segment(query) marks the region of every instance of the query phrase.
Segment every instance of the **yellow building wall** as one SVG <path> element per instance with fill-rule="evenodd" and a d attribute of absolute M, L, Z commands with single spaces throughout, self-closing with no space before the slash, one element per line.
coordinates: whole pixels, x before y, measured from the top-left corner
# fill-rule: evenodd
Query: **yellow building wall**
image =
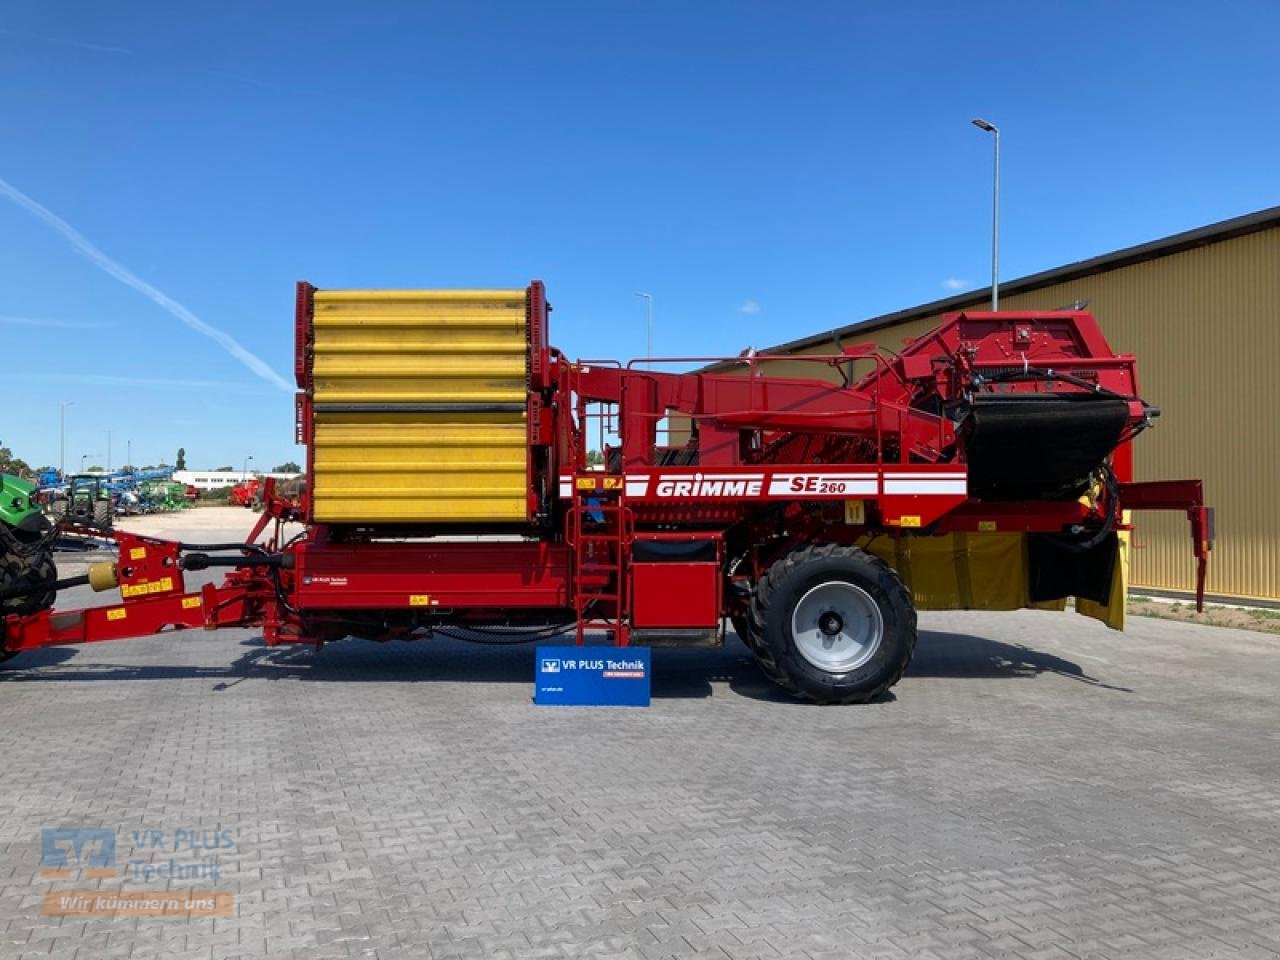
<path fill-rule="evenodd" d="M 1135 479 L 1203 478 L 1208 501 L 1217 508 L 1217 542 L 1210 561 L 1208 592 L 1238 597 L 1280 600 L 1280 339 L 1280 229 L 1270 229 L 1001 299 L 1002 310 L 1053 309 L 1086 299 L 1114 350 L 1136 354 L 1141 396 L 1161 408 L 1162 416 L 1135 443 Z M 1139 513 L 1133 545 L 1133 586 L 1189 592 L 1195 585 L 1188 524 L 1181 514 Z M 894 348 L 934 327 L 940 318 L 935 315 L 864 333 L 853 332 L 844 337 L 844 344 L 871 341 Z M 812 363 L 779 363 L 768 368 L 776 375 L 816 376 L 822 368 Z M 834 345 L 805 349 L 803 353 L 833 353 Z"/>

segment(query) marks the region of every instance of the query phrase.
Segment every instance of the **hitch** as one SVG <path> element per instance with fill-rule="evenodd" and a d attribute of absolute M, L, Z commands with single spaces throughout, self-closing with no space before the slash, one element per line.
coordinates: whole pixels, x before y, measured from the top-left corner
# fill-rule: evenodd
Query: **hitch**
<path fill-rule="evenodd" d="M 1119 483 L 1119 497 L 1122 508 L 1128 510 L 1184 510 L 1188 516 L 1193 544 L 1193 555 L 1196 561 L 1196 612 L 1203 612 L 1208 556 L 1213 547 L 1215 535 L 1214 508 L 1204 504 L 1202 483 L 1199 479 Z"/>
<path fill-rule="evenodd" d="M 277 595 L 278 570 L 293 567 L 293 556 L 254 543 L 191 545 L 114 530 L 110 534 L 118 549 L 117 559 L 92 564 L 84 575 L 57 580 L 51 578 L 0 587 L 0 600 L 36 593 L 54 595 L 60 590 L 85 584 L 98 592 L 119 589 L 119 603 L 57 613 L 47 608 L 6 615 L 0 618 L 0 661 L 23 650 L 53 645 L 86 643 L 148 635 L 164 629 L 262 625 L 264 603 Z M 188 593 L 183 573 L 217 567 L 234 570 L 222 585 L 209 584 Z M 210 555 L 213 550 L 237 551 L 229 556 Z"/>

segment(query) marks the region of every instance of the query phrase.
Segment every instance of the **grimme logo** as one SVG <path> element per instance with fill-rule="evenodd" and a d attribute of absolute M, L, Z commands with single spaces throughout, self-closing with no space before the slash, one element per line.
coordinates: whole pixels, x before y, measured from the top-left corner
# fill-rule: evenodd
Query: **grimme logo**
<path fill-rule="evenodd" d="M 79 870 L 83 878 L 107 878 L 116 876 L 116 833 L 113 829 L 91 828 L 43 828 L 41 834 L 41 876 L 47 879 L 66 879 L 72 877 L 72 870 Z"/>

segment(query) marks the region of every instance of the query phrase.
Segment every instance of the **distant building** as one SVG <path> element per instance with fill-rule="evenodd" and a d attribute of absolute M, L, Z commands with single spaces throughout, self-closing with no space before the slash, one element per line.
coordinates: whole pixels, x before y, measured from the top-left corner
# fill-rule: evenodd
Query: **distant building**
<path fill-rule="evenodd" d="M 215 490 L 236 485 L 254 477 L 269 477 L 279 479 L 291 479 L 300 475 L 296 473 L 266 473 L 218 470 L 206 471 L 180 470 L 173 473 L 174 481 L 190 485 L 202 490 Z"/>

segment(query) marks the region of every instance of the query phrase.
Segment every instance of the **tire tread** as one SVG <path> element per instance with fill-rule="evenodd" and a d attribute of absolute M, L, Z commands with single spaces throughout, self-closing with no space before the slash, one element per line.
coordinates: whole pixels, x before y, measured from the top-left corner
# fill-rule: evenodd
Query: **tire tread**
<path fill-rule="evenodd" d="M 917 638 L 917 617 L 911 593 L 896 572 L 879 558 L 859 548 L 833 543 L 809 544 L 789 552 L 771 565 L 757 584 L 753 596 L 750 615 L 759 646 L 768 652 L 764 658 L 750 645 L 766 675 L 795 695 L 811 702 L 865 703 L 882 695 L 902 678 L 913 656 Z M 845 559 L 852 563 L 870 565 L 875 571 L 875 585 L 909 614 L 908 651 L 899 661 L 894 672 L 870 690 L 853 692 L 832 700 L 824 700 L 801 688 L 788 677 L 768 646 L 763 634 L 773 597 L 781 586 L 800 569 L 814 562 L 832 559 Z"/>

